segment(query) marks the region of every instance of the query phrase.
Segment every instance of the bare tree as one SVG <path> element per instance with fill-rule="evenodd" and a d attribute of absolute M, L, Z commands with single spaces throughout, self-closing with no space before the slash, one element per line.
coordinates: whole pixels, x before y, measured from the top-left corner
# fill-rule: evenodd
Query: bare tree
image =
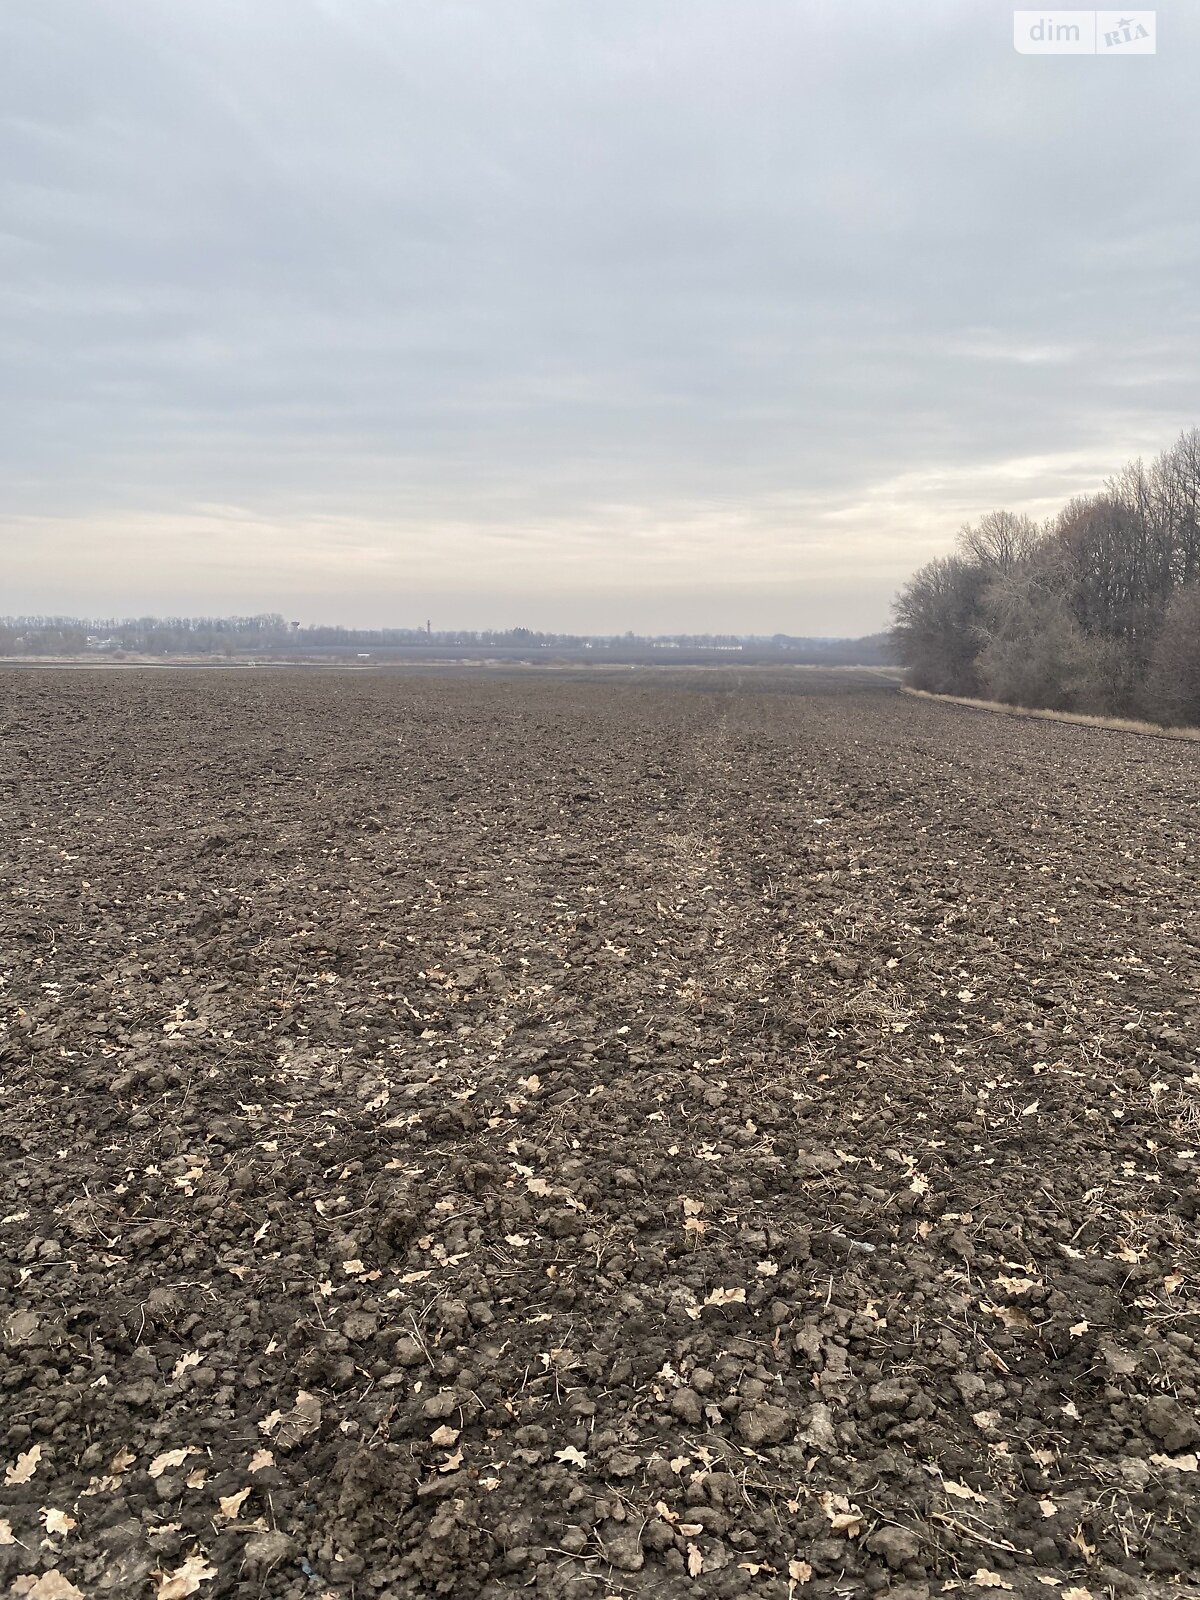
<path fill-rule="evenodd" d="M 1199 581 L 1181 587 L 1173 597 L 1152 651 L 1145 690 L 1145 705 L 1150 714 L 1163 723 L 1200 727 L 1200 585 Z"/>
<path fill-rule="evenodd" d="M 931 561 L 909 580 L 895 602 L 893 637 L 900 660 L 908 669 L 913 686 L 943 693 L 975 695 L 979 686 L 975 665 L 981 617 L 981 598 L 988 579 L 981 568 L 957 555 Z"/>
<path fill-rule="evenodd" d="M 1066 595 L 1053 583 L 1053 570 L 1029 563 L 994 579 L 983 596 L 982 646 L 976 666 L 988 697 L 1011 704 L 1058 709 L 1079 709 L 1092 704 L 1097 666 L 1097 642 L 1088 638 L 1072 614 Z"/>
<path fill-rule="evenodd" d="M 976 525 L 965 524 L 958 534 L 958 549 L 962 556 L 991 573 L 1009 573 L 1034 554 L 1041 537 L 1037 524 L 1028 516 L 1004 510 L 995 510 L 984 515 Z"/>

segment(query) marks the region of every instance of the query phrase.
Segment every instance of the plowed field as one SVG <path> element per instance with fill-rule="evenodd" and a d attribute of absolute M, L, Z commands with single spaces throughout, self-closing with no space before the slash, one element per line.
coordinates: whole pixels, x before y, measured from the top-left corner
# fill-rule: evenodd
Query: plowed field
<path fill-rule="evenodd" d="M 1058 1595 L 1196 1593 L 1200 1346 L 1196 1171 L 1200 1161 L 1200 748 L 918 702 L 854 674 L 474 675 L 9 671 L 0 676 L 0 1322 L 0 1585 L 16 1596 L 574 1596 Z"/>

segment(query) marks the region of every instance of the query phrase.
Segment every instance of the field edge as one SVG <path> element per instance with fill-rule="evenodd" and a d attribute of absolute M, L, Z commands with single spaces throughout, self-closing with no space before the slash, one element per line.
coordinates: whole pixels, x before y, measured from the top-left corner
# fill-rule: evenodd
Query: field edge
<path fill-rule="evenodd" d="M 902 685 L 902 693 L 921 699 L 962 706 L 975 710 L 1013 717 L 1051 721 L 1102 730 L 1188 742 L 1200 742 L 1200 728 L 1188 727 L 1175 728 L 1148 722 L 1042 708 L 1031 708 L 977 698 L 936 693 Z"/>

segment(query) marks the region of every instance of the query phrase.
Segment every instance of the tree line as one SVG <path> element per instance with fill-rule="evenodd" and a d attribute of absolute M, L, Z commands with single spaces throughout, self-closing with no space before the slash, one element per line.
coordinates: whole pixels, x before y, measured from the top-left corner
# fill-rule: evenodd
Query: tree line
<path fill-rule="evenodd" d="M 675 659 L 669 652 L 692 653 L 734 652 L 815 664 L 878 664 L 892 661 L 891 635 L 879 634 L 860 639 L 810 638 L 776 634 L 769 637 L 731 634 L 593 635 L 535 631 L 525 627 L 480 630 L 417 628 L 354 629 L 338 625 L 290 622 L 277 612 L 245 616 L 82 618 L 48 615 L 0 617 L 0 656 L 78 656 L 93 654 L 172 657 L 203 656 L 289 658 L 298 655 L 414 654 L 424 651 L 459 651 L 476 654 L 551 651 L 624 659 Z"/>
<path fill-rule="evenodd" d="M 1110 479 L 1098 493 L 1075 497 L 1045 523 L 1001 509 L 961 528 L 954 553 L 927 563 L 905 585 L 895 601 L 893 639 L 912 686 L 940 693 L 986 698 L 1020 706 L 1142 717 L 1167 725 L 1200 725 L 1200 431 L 1192 428 L 1148 465 L 1139 458 Z"/>
<path fill-rule="evenodd" d="M 274 613 L 245 616 L 201 617 L 76 618 L 67 616 L 39 615 L 0 617 L 0 655 L 76 655 L 99 650 L 150 655 L 229 653 L 267 649 L 287 637 L 290 631 L 283 617 Z"/>

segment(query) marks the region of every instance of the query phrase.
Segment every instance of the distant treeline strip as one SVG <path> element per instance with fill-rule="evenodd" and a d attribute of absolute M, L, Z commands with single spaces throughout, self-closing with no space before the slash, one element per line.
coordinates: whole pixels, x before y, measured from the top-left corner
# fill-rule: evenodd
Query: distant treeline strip
<path fill-rule="evenodd" d="M 1001 509 L 960 530 L 956 553 L 928 563 L 904 586 L 895 604 L 894 641 L 912 688 L 1027 707 L 1148 720 L 1163 726 L 1200 726 L 1200 432 L 1193 428 L 1148 465 L 1136 460 L 1093 495 L 1076 497 L 1044 525 Z"/>
<path fill-rule="evenodd" d="M 434 630 L 430 628 L 353 629 L 327 625 L 305 626 L 274 613 L 249 616 L 199 617 L 86 618 L 34 616 L 0 618 L 0 656 L 78 656 L 83 655 L 285 657 L 310 654 L 344 656 L 376 652 L 399 655 L 497 652 L 537 659 L 554 653 L 589 659 L 670 661 L 698 654 L 718 661 L 743 656 L 821 665 L 887 665 L 896 662 L 890 633 L 857 639 L 809 638 L 777 634 L 772 636 L 679 634 L 646 636 L 632 634 L 597 636 L 540 632 L 521 627 L 504 630 Z"/>

